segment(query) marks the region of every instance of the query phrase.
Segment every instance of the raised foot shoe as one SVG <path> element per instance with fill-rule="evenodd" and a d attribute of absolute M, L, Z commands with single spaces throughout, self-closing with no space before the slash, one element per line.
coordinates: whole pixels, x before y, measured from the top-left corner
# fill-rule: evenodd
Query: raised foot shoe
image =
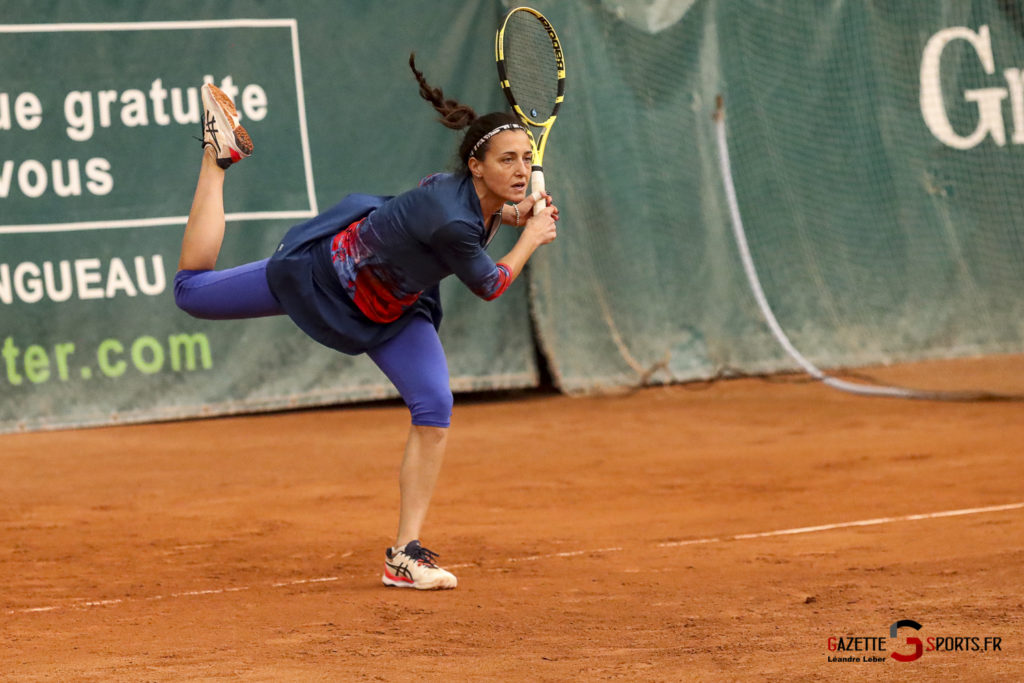
<path fill-rule="evenodd" d="M 252 154 L 254 146 L 248 133 L 238 122 L 238 113 L 231 99 L 221 90 L 214 85 L 207 83 L 200 87 L 204 109 L 202 143 L 204 148 L 210 146 L 214 151 L 218 165 L 224 169 Z"/>
<path fill-rule="evenodd" d="M 421 546 L 419 540 L 413 540 L 401 548 L 396 547 L 388 548 L 386 552 L 385 568 L 382 577 L 383 583 L 388 586 L 412 588 L 424 590 L 454 589 L 457 585 L 457 579 L 453 574 L 437 566 L 434 560 L 437 554 Z"/>

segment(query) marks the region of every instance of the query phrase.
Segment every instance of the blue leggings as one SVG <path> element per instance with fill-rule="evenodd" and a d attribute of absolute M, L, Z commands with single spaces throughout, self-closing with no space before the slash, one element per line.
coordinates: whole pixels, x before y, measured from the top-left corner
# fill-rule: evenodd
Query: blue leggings
<path fill-rule="evenodd" d="M 415 316 L 399 334 L 367 353 L 398 390 L 409 409 L 414 426 L 449 427 L 453 404 L 446 357 L 437 333 L 432 323 L 423 316 Z M 196 318 L 222 320 L 271 316 L 285 313 L 266 283 L 266 259 L 225 270 L 182 270 L 177 273 L 174 280 L 175 301 L 178 307 Z"/>

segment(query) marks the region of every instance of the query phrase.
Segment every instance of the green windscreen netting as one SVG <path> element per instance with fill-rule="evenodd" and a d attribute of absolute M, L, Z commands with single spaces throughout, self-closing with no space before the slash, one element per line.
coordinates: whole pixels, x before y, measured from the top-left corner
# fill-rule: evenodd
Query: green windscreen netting
<path fill-rule="evenodd" d="M 572 168 L 570 226 L 534 269 L 534 307 L 542 337 L 564 388 L 583 391 L 646 381 L 667 381 L 714 375 L 726 369 L 753 372 L 797 367 L 768 332 L 743 273 L 726 209 L 712 122 L 716 94 L 724 96 L 732 173 L 752 258 L 771 309 L 794 345 L 818 367 L 831 368 L 943 357 L 1021 352 L 1024 335 L 1024 167 L 1024 32 L 1016 3 L 982 2 L 934 3 L 880 2 L 798 3 L 696 2 L 658 3 L 607 2 L 563 11 L 568 77 L 564 127 L 552 133 L 550 168 Z M 548 184 L 558 188 L 554 169 Z"/>

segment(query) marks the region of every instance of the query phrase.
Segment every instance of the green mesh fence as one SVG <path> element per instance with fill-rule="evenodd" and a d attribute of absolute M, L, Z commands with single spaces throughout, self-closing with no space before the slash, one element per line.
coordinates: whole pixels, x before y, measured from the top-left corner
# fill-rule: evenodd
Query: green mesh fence
<path fill-rule="evenodd" d="M 727 369 L 757 372 L 795 367 L 767 331 L 743 279 L 724 209 L 711 121 L 716 93 L 725 96 L 734 179 L 754 262 L 772 309 L 795 345 L 820 367 L 834 367 L 975 354 L 1020 352 L 1024 335 L 1024 216 L 1019 192 L 1024 131 L 1024 38 L 1019 10 L 996 2 L 903 3 L 680 2 L 673 22 L 672 3 L 605 2 L 599 5 L 549 3 L 552 15 L 561 12 L 569 78 L 564 129 L 552 133 L 549 185 L 557 189 L 557 168 L 587 169 L 573 176 L 565 214 L 573 218 L 557 245 L 534 266 L 534 311 L 562 387 L 574 391 L 710 376 Z"/>

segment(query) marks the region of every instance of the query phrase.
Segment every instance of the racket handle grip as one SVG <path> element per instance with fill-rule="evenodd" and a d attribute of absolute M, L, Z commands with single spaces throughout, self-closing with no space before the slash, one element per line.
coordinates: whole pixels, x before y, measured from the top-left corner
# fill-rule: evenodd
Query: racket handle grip
<path fill-rule="evenodd" d="M 545 184 L 543 171 L 541 167 L 534 167 L 531 176 L 531 193 L 539 192 L 545 194 Z M 542 197 L 535 205 L 533 209 L 533 214 L 536 215 L 547 206 L 546 198 Z"/>

